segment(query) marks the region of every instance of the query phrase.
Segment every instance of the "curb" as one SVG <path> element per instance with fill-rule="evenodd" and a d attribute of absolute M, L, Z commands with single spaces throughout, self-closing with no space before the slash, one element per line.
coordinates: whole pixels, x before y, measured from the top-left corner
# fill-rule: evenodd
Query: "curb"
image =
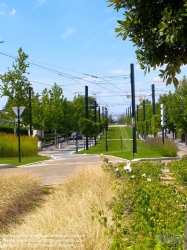
<path fill-rule="evenodd" d="M 15 166 L 8 164 L 0 164 L 0 169 L 7 168 L 17 168 Z"/>

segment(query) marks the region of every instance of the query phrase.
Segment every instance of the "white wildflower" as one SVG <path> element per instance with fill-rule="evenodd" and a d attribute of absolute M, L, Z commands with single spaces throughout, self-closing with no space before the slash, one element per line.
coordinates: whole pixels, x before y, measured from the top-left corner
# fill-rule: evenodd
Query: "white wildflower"
<path fill-rule="evenodd" d="M 146 177 L 146 173 L 145 173 L 141 175 L 143 176 L 141 177 Z"/>
<path fill-rule="evenodd" d="M 151 178 L 147 178 L 147 181 L 150 182 L 153 180 Z"/>
<path fill-rule="evenodd" d="M 132 175 L 131 178 L 135 178 L 135 175 Z"/>
<path fill-rule="evenodd" d="M 115 170 L 115 171 L 119 171 L 118 166 Z"/>
<path fill-rule="evenodd" d="M 126 170 L 130 172 L 132 172 L 132 169 L 129 162 L 125 167 L 124 165 L 124 170 Z"/>

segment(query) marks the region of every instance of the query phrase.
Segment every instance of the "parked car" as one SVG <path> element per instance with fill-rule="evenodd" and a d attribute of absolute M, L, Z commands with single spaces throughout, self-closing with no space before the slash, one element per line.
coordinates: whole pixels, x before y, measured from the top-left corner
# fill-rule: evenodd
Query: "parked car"
<path fill-rule="evenodd" d="M 70 136 L 66 139 L 69 140 L 73 140 L 73 138 L 74 137 Z"/>
<path fill-rule="evenodd" d="M 79 133 L 74 132 L 72 135 L 72 136 L 74 140 L 78 140 L 83 139 L 81 134 Z"/>
<path fill-rule="evenodd" d="M 61 137 L 63 138 L 59 138 L 58 141 L 60 143 L 65 142 L 65 137 Z"/>

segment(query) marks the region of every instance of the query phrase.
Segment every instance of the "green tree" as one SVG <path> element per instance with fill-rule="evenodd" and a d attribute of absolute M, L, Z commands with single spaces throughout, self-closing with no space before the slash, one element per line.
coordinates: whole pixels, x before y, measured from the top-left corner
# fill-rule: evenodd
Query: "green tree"
<path fill-rule="evenodd" d="M 179 84 L 174 93 L 169 93 L 169 95 L 165 95 L 161 97 L 160 97 L 159 101 L 160 103 L 164 103 L 166 107 L 166 114 L 167 126 L 170 126 L 170 129 L 172 129 L 171 125 L 172 126 L 178 130 L 182 130 L 183 133 L 185 133 L 185 142 L 187 145 L 187 97 L 186 99 L 187 93 L 187 81 L 186 77 L 182 77 L 184 78 L 179 82 Z"/>
<path fill-rule="evenodd" d="M 175 101 L 176 96 L 174 92 L 174 94 L 170 92 L 166 95 L 160 96 L 159 101 L 158 99 L 159 105 L 162 103 L 165 104 L 166 110 L 166 127 L 173 132 L 173 136 L 176 131 L 176 125 L 175 119 L 174 117 L 176 116 L 175 111 L 175 107 L 176 99 Z M 160 109 L 160 107 L 159 108 L 159 112 L 161 112 Z M 178 120 L 178 117 L 177 118 Z"/>
<path fill-rule="evenodd" d="M 7 72 L 2 75 L 0 75 L 0 80 L 3 82 L 0 84 L 1 96 L 7 96 L 8 98 L 7 102 L 5 106 L 5 107 L 7 111 L 7 119 L 12 120 L 14 120 L 15 116 L 15 114 L 12 109 L 13 106 L 25 106 L 25 109 L 22 116 L 24 125 L 28 125 L 29 123 L 29 87 L 31 87 L 30 83 L 26 75 L 28 74 L 27 69 L 29 66 L 26 61 L 28 59 L 28 55 L 23 52 L 22 48 L 21 47 L 18 51 L 18 56 L 12 66 L 12 67 L 11 71 L 8 67 L 8 72 Z"/>
<path fill-rule="evenodd" d="M 72 102 L 73 113 L 72 114 L 73 125 L 73 129 L 76 133 L 77 132 L 80 130 L 79 121 L 81 118 L 85 118 L 85 96 L 81 95 L 77 95 L 79 96 L 75 96 Z M 95 97 L 88 97 L 88 118 L 93 121 L 94 119 L 94 113 L 92 109 L 94 108 Z"/>
<path fill-rule="evenodd" d="M 119 27 L 115 29 L 119 37 L 120 35 L 124 41 L 128 37 L 137 48 L 136 53 L 138 62 L 145 73 L 150 71 L 150 68 L 156 69 L 158 67 L 166 66 L 164 70 L 160 70 L 160 76 L 170 84 L 173 82 L 176 87 L 179 84 L 175 74 L 181 72 L 180 68 L 187 63 L 187 42 L 186 38 L 187 28 L 187 0 L 177 0 L 179 1 L 172 0 L 168 1 L 158 0 L 107 0 L 110 2 L 109 7 L 113 7 L 118 11 L 124 8 L 124 20 L 118 20 Z"/>

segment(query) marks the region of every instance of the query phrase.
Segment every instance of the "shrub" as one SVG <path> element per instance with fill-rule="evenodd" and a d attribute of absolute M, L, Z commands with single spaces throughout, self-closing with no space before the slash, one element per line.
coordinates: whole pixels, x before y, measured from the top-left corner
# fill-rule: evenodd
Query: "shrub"
<path fill-rule="evenodd" d="M 101 215 L 100 221 L 105 218 L 105 223 L 106 231 L 110 237 L 113 236 L 113 241 L 110 249 L 132 249 L 136 250 L 145 249 L 179 249 L 183 249 L 184 242 L 185 220 L 185 214 L 186 194 L 174 185 L 164 185 L 160 179 L 164 165 L 160 162 L 148 162 L 129 162 L 126 166 L 124 163 L 114 164 L 104 164 L 103 169 L 109 172 L 116 178 L 113 184 L 117 197 L 109 203 L 109 207 L 112 211 L 112 218 L 113 224 L 108 223 L 108 218 Z"/>
<path fill-rule="evenodd" d="M 143 143 L 142 141 L 142 145 L 149 147 L 153 150 L 157 151 L 159 153 L 164 157 L 175 157 L 177 154 L 178 149 L 176 144 L 175 143 L 172 139 L 164 138 L 164 143 L 163 145 L 162 138 L 158 137 L 154 138 L 147 138 Z"/>
<path fill-rule="evenodd" d="M 184 157 L 181 157 L 183 158 L 179 160 L 181 161 L 173 161 L 168 164 L 168 167 L 173 174 L 176 179 L 178 182 L 182 182 L 183 184 L 187 185 L 187 166 L 186 168 L 187 163 L 187 159 L 184 155 Z"/>

